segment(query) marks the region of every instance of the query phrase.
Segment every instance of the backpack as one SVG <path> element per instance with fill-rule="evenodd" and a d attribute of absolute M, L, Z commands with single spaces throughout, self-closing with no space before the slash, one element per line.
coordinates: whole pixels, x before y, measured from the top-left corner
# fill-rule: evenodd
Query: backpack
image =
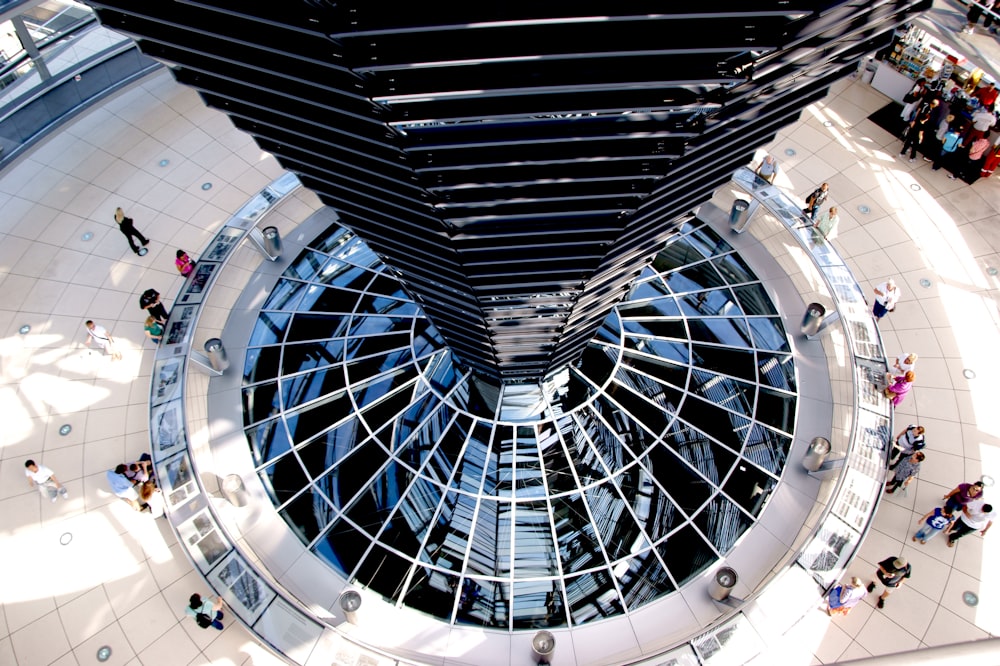
<path fill-rule="evenodd" d="M 211 617 L 207 614 L 199 612 L 196 616 L 196 621 L 199 627 L 203 628 L 207 628 L 212 626 L 213 622 Z"/>

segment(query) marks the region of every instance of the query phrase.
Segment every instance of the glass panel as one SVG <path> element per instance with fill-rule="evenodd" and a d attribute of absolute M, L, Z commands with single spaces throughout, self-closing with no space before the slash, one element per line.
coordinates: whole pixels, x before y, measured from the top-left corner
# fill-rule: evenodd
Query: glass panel
<path fill-rule="evenodd" d="M 471 437 L 466 447 L 451 483 L 451 487 L 470 493 L 475 494 L 479 492 L 490 446 L 490 440 L 492 429 L 488 423 L 476 421 Z"/>
<path fill-rule="evenodd" d="M 721 318 L 688 319 L 688 324 L 692 341 L 712 343 L 751 348 L 752 346 L 746 322 L 743 318 Z"/>
<path fill-rule="evenodd" d="M 660 486 L 656 484 L 647 470 L 641 465 L 633 465 L 620 474 L 615 475 L 612 479 L 630 505 L 640 526 L 648 538 L 655 542 L 665 536 L 680 524 L 685 518 Z"/>
<path fill-rule="evenodd" d="M 622 499 L 613 483 L 607 482 L 586 490 L 585 495 L 600 538 L 610 559 L 615 560 L 624 556 L 632 550 L 648 546 L 645 538 L 628 509 L 628 504 Z"/>
<path fill-rule="evenodd" d="M 403 600 L 406 605 L 435 617 L 450 621 L 455 601 L 455 595 L 458 587 L 459 577 L 453 574 L 445 574 L 429 567 L 423 567 L 417 566 L 415 570 L 410 587 Z"/>
<path fill-rule="evenodd" d="M 652 448 L 642 462 L 643 467 L 649 472 L 660 486 L 668 491 L 673 501 L 688 515 L 692 514 L 714 494 L 715 490 L 709 483 L 700 477 L 687 465 L 682 462 L 676 454 L 665 446 L 661 445 Z M 673 436 L 667 442 L 672 443 Z M 682 437 L 688 437 L 685 432 Z"/>
<path fill-rule="evenodd" d="M 635 319 L 622 319 L 622 327 L 626 333 L 664 338 L 673 338 L 685 341 L 688 337 L 684 322 L 677 320 Z"/>
<path fill-rule="evenodd" d="M 512 616 L 512 625 L 514 629 L 527 629 L 563 626 L 567 624 L 565 601 L 560 584 L 556 579 L 549 581 L 527 581 L 523 582 L 515 581 Z"/>
<path fill-rule="evenodd" d="M 722 488 L 724 492 L 752 516 L 757 517 L 777 483 L 775 479 L 764 472 L 746 463 L 740 463 Z"/>
<path fill-rule="evenodd" d="M 435 521 L 419 559 L 443 569 L 457 572 L 461 572 L 468 547 L 476 508 L 476 498 L 453 492 L 447 492 L 441 506 L 441 511 Z M 477 537 L 479 534 L 479 527 L 477 523 Z"/>
<path fill-rule="evenodd" d="M 552 520 L 555 528 L 559 554 L 564 575 L 607 565 L 596 537 L 596 529 L 586 512 L 586 507 L 580 494 L 552 499 Z"/>
<path fill-rule="evenodd" d="M 246 430 L 246 433 L 256 467 L 275 458 L 290 450 L 291 446 L 285 426 L 280 419 L 275 419 Z"/>
<path fill-rule="evenodd" d="M 604 394 L 600 394 L 589 407 L 598 411 L 613 430 L 610 429 L 601 422 L 597 422 L 598 435 L 593 441 L 601 455 L 610 456 L 605 458 L 606 465 L 611 469 L 618 469 L 626 462 L 637 456 L 657 439 L 640 427 L 639 423 L 628 417 L 618 405 L 611 402 Z M 617 390 L 626 396 L 626 403 L 629 397 L 636 398 L 620 386 L 616 386 Z M 631 453 L 631 457 L 624 454 Z"/>
<path fill-rule="evenodd" d="M 789 436 L 777 433 L 759 425 L 754 424 L 743 452 L 744 456 L 760 467 L 776 475 L 780 474 L 787 461 L 787 456 L 791 448 L 792 440 Z"/>
<path fill-rule="evenodd" d="M 792 396 L 761 387 L 758 396 L 757 420 L 787 433 L 792 433 L 794 428 L 796 409 L 796 398 Z"/>
<path fill-rule="evenodd" d="M 734 287 L 733 290 L 743 309 L 745 315 L 776 315 L 778 314 L 770 298 L 764 288 L 759 284 L 755 284 L 737 287 Z"/>
<path fill-rule="evenodd" d="M 549 519 L 549 507 L 546 501 L 519 502 L 515 504 L 514 566 L 518 577 L 551 576 L 558 576 L 557 553 L 553 542 L 552 529 Z"/>
<path fill-rule="evenodd" d="M 352 406 L 349 397 L 345 391 L 336 394 L 327 396 L 303 409 L 290 413 L 286 412 L 285 418 L 292 439 L 297 443 L 304 443 L 331 426 L 349 417 L 352 413 Z"/>
<path fill-rule="evenodd" d="M 656 547 L 657 552 L 666 564 L 674 580 L 681 586 L 698 575 L 716 560 L 718 556 L 700 534 L 691 525 L 686 525 Z"/>
<path fill-rule="evenodd" d="M 570 613 L 574 624 L 578 625 L 622 613 L 622 603 L 609 571 L 604 570 L 565 579 L 566 594 L 570 609 Z"/>
<path fill-rule="evenodd" d="M 535 497 L 543 497 L 545 492 L 539 446 L 533 427 L 516 427 L 517 439 L 514 456 L 515 468 L 515 494 L 520 499 Z"/>
<path fill-rule="evenodd" d="M 734 504 L 722 495 L 716 495 L 708 505 L 695 517 L 694 522 L 700 530 L 723 556 L 730 551 L 739 537 L 751 527 L 752 523 L 751 519 Z"/>
<path fill-rule="evenodd" d="M 283 276 L 309 281 L 318 275 L 321 268 L 328 259 L 326 255 L 317 252 L 307 251 L 303 251 L 290 267 L 286 269 Z"/>
<path fill-rule="evenodd" d="M 769 354 L 762 352 L 758 352 L 757 357 L 759 383 L 769 386 L 793 392 L 797 390 L 794 361 L 790 355 L 774 354 Z"/>
<path fill-rule="evenodd" d="M 278 394 L 278 382 L 270 382 L 247 388 L 242 390 L 244 426 L 255 423 L 279 413 L 280 409 Z"/>
<path fill-rule="evenodd" d="M 333 224 L 317 236 L 309 245 L 309 247 L 328 253 L 335 250 L 355 237 L 353 233 L 346 228 L 339 225 Z"/>
<path fill-rule="evenodd" d="M 440 487 L 423 479 L 417 478 L 411 482 L 410 490 L 386 524 L 385 529 L 379 537 L 379 541 L 389 547 L 415 557 L 429 529 L 443 495 Z"/>
<path fill-rule="evenodd" d="M 667 283 L 675 293 L 704 290 L 724 286 L 726 283 L 718 273 L 710 262 L 706 261 L 697 264 L 685 266 L 664 276 Z"/>
<path fill-rule="evenodd" d="M 753 415 L 753 409 L 755 393 L 754 385 L 700 370 L 693 370 L 691 392 L 701 396 L 711 402 L 749 417 Z"/>
<path fill-rule="evenodd" d="M 280 505 L 287 501 L 306 486 L 308 480 L 304 473 L 298 460 L 292 453 L 278 459 L 259 472 L 264 485 L 274 504 Z"/>
<path fill-rule="evenodd" d="M 372 535 L 376 535 L 405 492 L 413 478 L 413 473 L 398 463 L 391 461 L 365 487 L 345 513 L 351 521 Z"/>
<path fill-rule="evenodd" d="M 508 583 L 469 578 L 465 578 L 463 582 L 456 619 L 457 624 L 465 624 L 495 628 L 508 629 L 511 589 Z"/>
<path fill-rule="evenodd" d="M 335 507 L 341 508 L 370 483 L 371 478 L 387 460 L 388 456 L 375 440 L 369 439 L 359 446 L 355 446 L 353 454 L 343 459 L 340 464 L 316 482 L 325 491 Z"/>
<path fill-rule="evenodd" d="M 351 420 L 329 431 L 298 449 L 297 452 L 308 474 L 315 479 L 320 476 L 339 461 L 358 444 L 358 424 L 356 420 Z M 323 487 L 324 492 L 329 496 L 328 488 Z"/>
<path fill-rule="evenodd" d="M 667 572 L 655 555 L 653 550 L 649 549 L 636 555 L 628 560 L 624 560 L 615 565 L 613 569 L 614 575 L 619 578 L 619 583 L 626 605 L 630 611 L 634 610 L 651 601 L 674 591 L 675 587 Z"/>
<path fill-rule="evenodd" d="M 258 317 L 247 346 L 271 345 L 282 341 L 284 337 L 284 333 L 290 319 L 290 315 L 281 313 L 261 312 Z"/>
<path fill-rule="evenodd" d="M 281 395 L 287 410 L 315 400 L 329 394 L 334 394 L 341 391 L 345 388 L 344 372 L 342 367 L 337 366 L 284 378 L 281 382 Z"/>
<path fill-rule="evenodd" d="M 755 345 L 761 349 L 790 352 L 786 334 L 781 321 L 778 317 L 752 317 L 747 320 L 752 330 Z"/>
<path fill-rule="evenodd" d="M 377 593 L 390 600 L 395 600 L 402 595 L 403 587 L 413 563 L 377 545 L 366 555 L 355 573 L 356 580 L 361 584 L 367 586 Z"/>
<path fill-rule="evenodd" d="M 368 536 L 343 519 L 338 519 L 312 549 L 316 554 L 343 577 L 348 578 L 371 543 Z"/>
<path fill-rule="evenodd" d="M 703 316 L 740 316 L 742 312 L 733 296 L 732 292 L 727 288 L 688 294 L 679 298 L 682 309 L 685 315 L 696 317 Z"/>
<path fill-rule="evenodd" d="M 680 308 L 675 299 L 671 297 L 669 298 L 659 298 L 647 301 L 634 302 L 621 304 L 617 308 L 620 317 L 626 318 L 671 317 L 675 317 L 680 315 Z"/>
<path fill-rule="evenodd" d="M 421 473 L 442 484 L 446 484 L 451 477 L 460 454 L 467 439 L 473 422 L 472 418 L 465 414 L 459 414 L 455 421 L 450 424 L 442 435 L 433 437 L 430 441 L 430 454 Z"/>
<path fill-rule="evenodd" d="M 291 528 L 303 543 L 309 543 L 318 536 L 333 518 L 333 510 L 324 497 L 310 486 L 281 510 L 279 514 Z"/>
<path fill-rule="evenodd" d="M 336 339 L 323 342 L 311 342 L 296 344 L 286 344 L 283 349 L 282 360 L 282 373 L 286 375 L 332 365 L 341 362 L 344 344 L 342 340 Z"/>
<path fill-rule="evenodd" d="M 483 494 L 505 497 L 511 497 L 513 493 L 513 432 L 510 426 L 496 425 L 491 451 L 487 459 L 487 468 L 483 490 Z"/>
<path fill-rule="evenodd" d="M 740 256 L 736 254 L 729 254 L 722 257 L 711 259 L 713 263 L 729 284 L 736 284 L 756 281 L 757 277 Z"/>
<path fill-rule="evenodd" d="M 306 288 L 306 283 L 295 280 L 281 278 L 278 281 L 263 306 L 261 310 L 295 310 L 300 299 Z M 267 344 L 262 342 L 252 344 Z"/>
<path fill-rule="evenodd" d="M 654 299 L 671 295 L 670 289 L 659 278 L 634 285 L 630 291 L 628 297 L 629 300 Z"/>
<path fill-rule="evenodd" d="M 624 344 L 627 350 L 633 350 L 642 352 L 647 355 L 660 357 L 660 359 L 671 360 L 685 364 L 690 362 L 691 356 L 687 342 L 675 342 L 658 340 L 651 338 L 638 338 L 631 336 L 625 336 Z"/>
<path fill-rule="evenodd" d="M 248 349 L 245 356 L 243 376 L 243 384 L 245 385 L 276 378 L 278 374 L 278 367 L 282 349 L 276 345 L 271 347 L 255 348 Z"/>
<path fill-rule="evenodd" d="M 483 498 L 480 503 L 468 558 L 467 570 L 473 574 L 505 578 L 510 577 L 511 537 L 511 504 L 507 501 L 496 501 Z"/>
<path fill-rule="evenodd" d="M 692 344 L 693 359 L 692 364 L 708 370 L 746 380 L 754 383 L 756 375 L 754 353 L 749 350 L 732 349 L 698 344 Z"/>
<path fill-rule="evenodd" d="M 396 317 L 415 316 L 422 314 L 419 306 L 412 302 L 407 300 L 396 299 L 379 296 L 374 296 L 369 294 L 364 296 L 359 300 L 356 311 L 360 313 L 367 313 L 389 315 Z M 400 288 L 398 291 L 399 295 L 405 299 L 405 295 Z"/>
<path fill-rule="evenodd" d="M 307 340 L 327 340 L 331 338 L 341 337 L 345 334 L 349 319 L 348 315 L 296 313 L 288 337 L 288 342 L 297 342 Z"/>

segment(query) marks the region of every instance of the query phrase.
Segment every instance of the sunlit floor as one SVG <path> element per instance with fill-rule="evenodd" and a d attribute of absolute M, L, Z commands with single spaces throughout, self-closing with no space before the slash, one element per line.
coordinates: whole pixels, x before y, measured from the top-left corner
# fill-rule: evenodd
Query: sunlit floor
<path fill-rule="evenodd" d="M 189 594 L 207 589 L 178 546 L 165 521 L 134 512 L 107 491 L 105 470 L 134 458 L 147 448 L 147 399 L 153 345 L 144 339 L 138 294 L 152 286 L 170 302 L 181 281 L 172 263 L 177 247 L 196 254 L 225 219 L 281 170 L 230 124 L 161 72 L 83 115 L 0 176 L 0 410 L 4 426 L 0 431 L 0 664 L 92 664 L 101 645 L 112 646 L 111 664 L 280 664 L 234 620 L 221 632 L 201 629 L 182 613 Z M 898 157 L 899 142 L 865 118 L 887 101 L 861 82 L 844 81 L 768 147 L 782 162 L 777 184 L 802 197 L 825 179 L 842 217 L 835 241 L 865 288 L 894 275 L 905 293 L 900 306 L 881 324 L 888 352 L 917 352 L 917 386 L 897 411 L 898 427 L 918 421 L 928 429 L 928 459 L 908 493 L 886 500 L 851 572 L 869 580 L 877 560 L 902 553 L 913 565 L 914 577 L 878 611 L 873 596 L 846 617 L 831 621 L 818 609 L 797 625 L 760 663 L 811 664 L 981 638 L 999 632 L 1000 573 L 982 563 L 1000 555 L 1000 534 L 967 537 L 951 550 L 940 537 L 923 547 L 909 541 L 918 519 L 957 483 L 1000 472 L 1000 411 L 997 407 L 998 279 L 989 269 L 1000 268 L 1000 180 L 982 181 L 971 187 Z M 54 469 L 69 490 L 69 499 L 52 504 L 27 486 L 22 463 L 29 457 Z M 90 318 L 113 330 L 125 357 L 117 362 L 84 348 L 84 320 Z M 151 240 L 147 257 L 134 256 L 111 219 L 119 204 Z M 962 603 L 966 590 L 980 595 L 978 608 Z M 1000 488 L 987 491 L 1000 502 Z"/>

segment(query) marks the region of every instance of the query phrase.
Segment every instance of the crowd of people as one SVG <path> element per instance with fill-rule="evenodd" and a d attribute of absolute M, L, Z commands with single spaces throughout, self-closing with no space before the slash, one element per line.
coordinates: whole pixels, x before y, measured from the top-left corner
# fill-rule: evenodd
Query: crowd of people
<path fill-rule="evenodd" d="M 128 464 L 124 463 L 118 465 L 112 470 L 106 471 L 106 476 L 110 490 L 118 497 L 127 503 L 136 511 L 149 513 L 156 517 L 164 516 L 165 508 L 162 492 L 158 488 L 153 470 L 151 458 L 148 453 L 143 453 L 137 461 Z"/>

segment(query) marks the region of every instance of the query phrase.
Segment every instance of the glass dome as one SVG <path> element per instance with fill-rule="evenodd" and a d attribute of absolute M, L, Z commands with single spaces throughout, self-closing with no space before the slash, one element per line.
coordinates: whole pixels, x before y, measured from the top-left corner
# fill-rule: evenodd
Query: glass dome
<path fill-rule="evenodd" d="M 779 480 L 792 441 L 797 403 L 794 363 L 778 313 L 756 276 L 728 243 L 697 219 L 683 225 L 600 328 L 580 362 L 540 385 L 492 385 L 464 372 L 402 285 L 360 239 L 342 227 L 331 228 L 310 244 L 283 274 L 259 313 L 244 362 L 243 398 L 246 433 L 258 473 L 280 516 L 318 557 L 354 584 L 366 586 L 390 601 L 454 623 L 506 630 L 579 625 L 631 611 L 674 591 L 724 556 L 754 523 Z"/>

